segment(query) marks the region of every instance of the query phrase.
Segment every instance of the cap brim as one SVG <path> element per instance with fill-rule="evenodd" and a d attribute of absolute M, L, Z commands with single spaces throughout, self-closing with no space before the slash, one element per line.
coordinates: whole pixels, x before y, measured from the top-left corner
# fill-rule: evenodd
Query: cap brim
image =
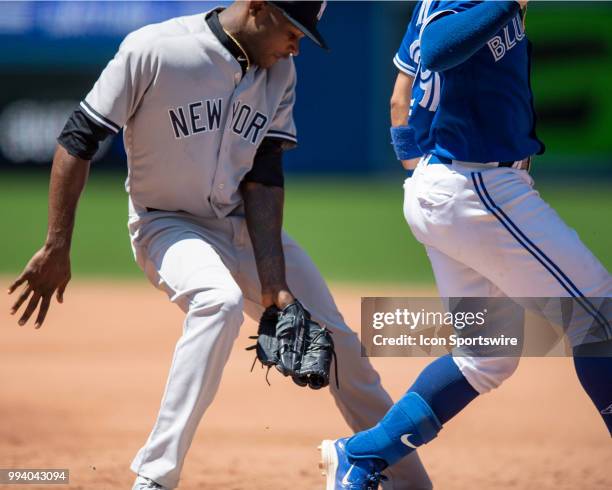
<path fill-rule="evenodd" d="M 312 29 L 308 29 L 302 24 L 296 20 L 290 15 L 283 11 L 284 14 L 287 18 L 291 22 L 316 44 L 323 49 L 330 52 L 330 49 L 320 33 L 318 31 L 316 28 Z"/>

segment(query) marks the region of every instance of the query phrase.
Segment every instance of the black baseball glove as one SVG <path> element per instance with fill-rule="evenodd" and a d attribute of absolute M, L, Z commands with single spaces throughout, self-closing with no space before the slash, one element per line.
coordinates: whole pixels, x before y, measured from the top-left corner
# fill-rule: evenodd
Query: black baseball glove
<path fill-rule="evenodd" d="M 300 386 L 308 386 L 313 389 L 318 389 L 328 386 L 330 378 L 330 367 L 335 358 L 334 344 L 329 330 L 312 320 L 309 312 L 297 300 L 281 310 L 272 305 L 265 310 L 259 324 L 258 335 L 252 338 L 257 340 L 256 344 L 247 350 L 256 349 L 257 358 L 263 365 L 269 368 L 273 366 L 285 376 L 290 376 L 295 383 Z M 338 385 L 336 364 L 336 384 Z"/>

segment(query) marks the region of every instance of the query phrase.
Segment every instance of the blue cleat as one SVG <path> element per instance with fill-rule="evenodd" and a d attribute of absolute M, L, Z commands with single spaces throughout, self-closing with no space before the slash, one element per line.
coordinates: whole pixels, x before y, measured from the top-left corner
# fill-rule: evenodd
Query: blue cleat
<path fill-rule="evenodd" d="M 326 477 L 326 490 L 377 490 L 381 481 L 387 478 L 380 473 L 388 466 L 382 459 L 355 459 L 350 457 L 346 452 L 346 444 L 349 438 L 343 438 L 334 441 L 330 440 L 324 440 L 320 447 L 322 460 L 320 467 Z"/>

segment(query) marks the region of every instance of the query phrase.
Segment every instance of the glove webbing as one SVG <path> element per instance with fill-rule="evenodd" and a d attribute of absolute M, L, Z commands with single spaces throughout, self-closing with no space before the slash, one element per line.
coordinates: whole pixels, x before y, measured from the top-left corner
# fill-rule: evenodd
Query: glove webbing
<path fill-rule="evenodd" d="M 311 350 L 313 351 L 322 350 L 323 347 L 314 343 L 326 332 L 331 334 L 333 333 L 326 328 L 322 326 L 320 331 L 314 338 L 311 343 L 306 345 L 305 353 L 312 344 L 314 344 Z M 339 391 L 340 388 L 339 383 L 338 368 L 337 363 L 338 365 L 337 356 L 335 350 L 336 349 L 332 349 L 332 362 L 334 366 L 334 377 L 336 382 L 336 386 Z M 267 370 L 266 372 L 265 379 L 268 385 L 271 386 L 268 378 L 270 370 L 272 366 L 267 366 Z M 258 359 L 256 354 L 249 372 L 252 372 Z M 257 349 L 257 344 L 245 348 L 246 351 Z M 249 339 L 257 341 L 258 335 L 253 336 L 248 336 Z M 261 367 L 263 368 L 265 367 L 262 362 Z M 277 353 L 278 355 L 278 348 Z"/>
<path fill-rule="evenodd" d="M 311 343 L 307 345 L 306 351 L 310 350 L 313 351 L 323 350 L 323 348 L 320 344 L 316 344 L 316 342 L 323 334 L 327 332 L 331 335 L 333 333 L 325 327 L 321 325 L 321 330 L 313 339 Z M 337 360 L 337 356 L 334 347 L 332 343 L 332 362 L 334 366 L 334 375 L 337 389 L 340 390 L 339 382 Z"/>

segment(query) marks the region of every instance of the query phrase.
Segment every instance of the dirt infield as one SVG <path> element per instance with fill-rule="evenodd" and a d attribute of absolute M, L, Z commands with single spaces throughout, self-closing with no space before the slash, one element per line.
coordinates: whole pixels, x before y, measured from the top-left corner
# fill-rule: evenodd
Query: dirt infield
<path fill-rule="evenodd" d="M 69 285 L 64 306 L 53 305 L 47 324 L 40 331 L 18 326 L 9 313 L 9 296 L 0 295 L 0 468 L 70 468 L 70 489 L 129 489 L 133 478 L 128 465 L 147 435 L 157 411 L 173 349 L 181 327 L 182 313 L 144 281 L 140 283 L 78 283 Z M 517 489 L 579 489 L 612 488 L 612 445 L 603 425 L 575 378 L 570 359 L 524 359 L 516 375 L 497 391 L 475 401 L 472 406 L 445 427 L 436 441 L 419 451 L 437 489 L 485 488 Z M 321 438 L 347 435 L 347 428 L 327 393 L 302 390 L 276 375 L 271 376 L 272 387 L 266 385 L 261 371 L 249 372 L 253 356 L 243 350 L 255 325 L 248 320 L 230 358 L 219 394 L 199 429 L 186 464 L 180 489 L 267 490 L 312 490 L 324 488 L 318 471 L 316 446 Z M 428 359 L 377 359 L 373 361 L 394 399 L 401 395 Z M 359 326 L 360 295 L 411 295 L 413 290 L 335 287 L 333 292 L 350 325 Z M 23 485 L 5 488 L 67 488 Z"/>

